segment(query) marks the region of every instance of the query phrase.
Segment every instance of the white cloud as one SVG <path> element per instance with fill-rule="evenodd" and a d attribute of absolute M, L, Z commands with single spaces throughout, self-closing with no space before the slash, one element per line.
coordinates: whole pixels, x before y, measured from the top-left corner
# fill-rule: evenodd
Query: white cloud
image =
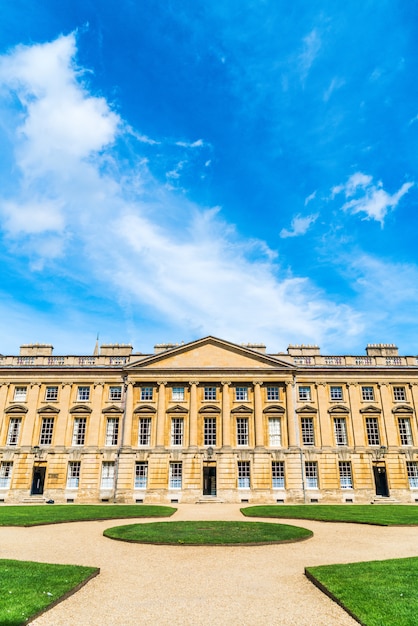
<path fill-rule="evenodd" d="M 290 230 L 284 229 L 281 230 L 280 235 L 281 238 L 285 238 L 294 237 L 306 234 L 311 225 L 315 222 L 318 217 L 318 214 L 312 214 L 307 216 L 303 217 L 299 215 L 295 216 L 292 221 Z"/>
<path fill-rule="evenodd" d="M 331 302 L 305 278 L 294 277 L 276 264 L 275 255 L 264 242 L 242 239 L 232 226 L 222 220 L 218 209 L 207 211 L 188 201 L 184 195 L 171 193 L 153 178 L 141 154 L 132 167 L 118 160 L 116 141 L 133 132 L 112 110 L 107 102 L 90 94 L 82 73 L 75 65 L 76 41 L 74 34 L 47 44 L 19 48 L 0 59 L 0 78 L 3 94 L 12 91 L 21 103 L 9 135 L 14 138 L 17 175 L 14 195 L 0 199 L 0 208 L 10 241 L 24 245 L 33 268 L 41 267 L 44 257 L 57 256 L 60 272 L 100 287 L 101 294 L 125 306 L 128 299 L 136 310 L 148 311 L 150 316 L 169 319 L 171 324 L 198 334 L 215 334 L 237 341 L 267 341 L 274 345 L 290 342 L 319 342 L 325 338 L 359 333 L 362 321 L 350 308 Z M 305 233 L 317 215 L 293 219 L 292 230 L 281 236 L 294 236 Z M 194 149 L 203 145 L 202 139 L 194 142 L 178 142 Z M 316 38 L 306 44 L 313 54 Z M 176 179 L 181 163 L 169 175 Z"/>
<path fill-rule="evenodd" d="M 206 144 L 200 139 L 197 140 L 193 142 L 178 141 L 174 144 L 180 147 L 191 148 L 199 148 L 204 146 Z"/>
<path fill-rule="evenodd" d="M 317 57 L 321 48 L 322 43 L 318 31 L 314 28 L 303 40 L 303 49 L 298 59 L 300 72 L 302 81 L 306 79 L 310 69 Z"/>
<path fill-rule="evenodd" d="M 343 192 L 347 200 L 342 206 L 342 210 L 347 211 L 353 214 L 364 213 L 365 215 L 364 219 L 373 219 L 379 222 L 383 226 L 384 220 L 389 210 L 396 208 L 400 200 L 409 190 L 415 184 L 411 182 L 404 183 L 398 191 L 391 195 L 384 190 L 381 181 L 374 185 L 372 176 L 358 172 L 350 176 L 346 184 L 338 185 L 332 189 L 332 198 Z"/>
<path fill-rule="evenodd" d="M 316 197 L 317 192 L 316 190 L 310 194 L 305 200 L 304 204 L 305 206 L 315 199 Z"/>

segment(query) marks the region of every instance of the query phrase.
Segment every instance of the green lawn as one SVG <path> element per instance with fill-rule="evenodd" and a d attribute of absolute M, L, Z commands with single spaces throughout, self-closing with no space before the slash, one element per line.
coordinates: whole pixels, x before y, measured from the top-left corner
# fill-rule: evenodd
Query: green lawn
<path fill-rule="evenodd" d="M 313 533 L 309 530 L 288 525 L 254 522 L 195 521 L 193 522 L 161 522 L 121 526 L 105 530 L 104 535 L 110 538 L 125 541 L 142 543 L 184 545 L 207 545 L 258 544 L 299 541 L 311 537 Z"/>
<path fill-rule="evenodd" d="M 29 618 L 33 618 L 60 600 L 74 592 L 100 572 L 97 568 L 71 565 L 61 565 L 9 560 L 0 560 L 0 625 L 5 626 L 17 626 L 26 623 Z"/>
<path fill-rule="evenodd" d="M 0 526 L 29 526 L 77 521 L 154 517 L 168 517 L 174 514 L 176 508 L 165 506 L 141 505 L 114 505 L 110 504 L 96 505 L 77 505 L 73 504 L 59 505 L 4 506 L 0 507 Z"/>
<path fill-rule="evenodd" d="M 418 506 L 413 505 L 318 505 L 275 505 L 246 507 L 240 510 L 245 516 L 269 518 L 304 519 L 334 522 L 348 522 L 388 526 L 393 525 L 418 525 Z"/>
<path fill-rule="evenodd" d="M 308 577 L 324 591 L 340 604 L 364 626 L 415 626 L 418 622 L 418 557 L 348 564 L 312 567 L 306 568 L 305 572 Z"/>

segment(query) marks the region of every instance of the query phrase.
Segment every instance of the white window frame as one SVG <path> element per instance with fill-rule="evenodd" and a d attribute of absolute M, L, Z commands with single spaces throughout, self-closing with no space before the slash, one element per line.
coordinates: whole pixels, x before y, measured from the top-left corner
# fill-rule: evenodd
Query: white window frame
<path fill-rule="evenodd" d="M 118 446 L 119 430 L 119 418 L 111 417 L 107 417 L 106 428 L 105 446 Z"/>
<path fill-rule="evenodd" d="M 177 490 L 182 488 L 182 462 L 170 462 L 169 469 L 169 489 L 175 489 Z"/>
<path fill-rule="evenodd" d="M 7 436 L 6 445 L 11 446 L 18 446 L 20 432 L 22 421 L 22 417 L 11 417 L 9 421 L 8 432 Z"/>
<path fill-rule="evenodd" d="M 374 402 L 375 400 L 375 396 L 374 387 L 372 386 L 362 386 L 361 388 L 362 396 L 362 400 L 365 401 Z"/>
<path fill-rule="evenodd" d="M 147 488 L 148 474 L 148 463 L 146 462 L 137 461 L 135 464 L 135 477 L 134 488 L 137 490 L 144 490 Z"/>
<path fill-rule="evenodd" d="M 85 440 L 87 424 L 87 417 L 76 417 L 74 420 L 72 442 L 72 446 L 85 446 Z"/>
<path fill-rule="evenodd" d="M 312 399 L 311 386 L 307 385 L 300 385 L 298 388 L 298 395 L 299 401 L 311 401 Z"/>
<path fill-rule="evenodd" d="M 406 463 L 408 479 L 410 489 L 418 489 L 418 462 L 416 461 L 407 461 Z"/>
<path fill-rule="evenodd" d="M 9 489 L 10 487 L 13 468 L 13 461 L 0 461 L 0 489 Z"/>
<path fill-rule="evenodd" d="M 237 446 L 241 447 L 249 445 L 249 422 L 248 418 L 238 417 L 236 420 L 236 428 Z"/>
<path fill-rule="evenodd" d="M 368 446 L 380 446 L 381 442 L 380 437 L 379 421 L 377 417 L 366 417 L 365 423 L 366 425 L 366 430 L 367 440 Z"/>
<path fill-rule="evenodd" d="M 149 387 L 145 386 L 146 387 L 141 387 L 141 401 L 153 401 L 153 387 Z"/>
<path fill-rule="evenodd" d="M 13 401 L 16 402 L 26 402 L 27 398 L 27 386 L 16 386 L 14 389 L 14 394 Z"/>
<path fill-rule="evenodd" d="M 241 386 L 235 388 L 235 399 L 236 401 L 247 402 L 248 400 L 248 387 L 241 387 Z"/>
<path fill-rule="evenodd" d="M 58 386 L 47 386 L 45 390 L 45 401 L 51 402 L 55 402 L 58 401 Z"/>
<path fill-rule="evenodd" d="M 305 461 L 305 471 L 306 489 L 318 489 L 318 465 L 316 461 Z"/>
<path fill-rule="evenodd" d="M 217 399 L 217 388 L 212 386 L 208 387 L 204 387 L 204 400 L 207 401 L 216 401 Z"/>
<path fill-rule="evenodd" d="M 237 467 L 238 483 L 238 489 L 250 489 L 251 472 L 250 463 L 249 461 L 238 461 Z"/>
<path fill-rule="evenodd" d="M 77 391 L 77 401 L 82 402 L 89 402 L 90 400 L 90 386 L 78 386 Z"/>
<path fill-rule="evenodd" d="M 78 489 L 79 485 L 80 474 L 81 462 L 79 461 L 68 461 L 66 489 Z"/>
<path fill-rule="evenodd" d="M 267 401 L 279 401 L 280 399 L 280 390 L 278 386 L 268 386 L 266 390 L 266 395 Z"/>
<path fill-rule="evenodd" d="M 281 418 L 277 417 L 271 417 L 268 420 L 269 447 L 281 447 L 282 444 L 281 439 Z"/>
<path fill-rule="evenodd" d="M 301 417 L 301 426 L 302 446 L 315 446 L 315 438 L 314 425 L 314 421 L 312 417 Z"/>
<path fill-rule="evenodd" d="M 185 388 L 183 387 L 173 387 L 172 390 L 172 401 L 181 402 L 185 401 Z"/>
<path fill-rule="evenodd" d="M 343 387 L 340 385 L 335 385 L 331 386 L 330 387 L 330 400 L 333 401 L 343 401 Z"/>
<path fill-rule="evenodd" d="M 345 417 L 334 417 L 334 428 L 335 442 L 337 446 L 348 446 L 347 431 L 347 425 Z"/>
<path fill-rule="evenodd" d="M 109 401 L 118 402 L 122 401 L 122 386 L 118 385 L 113 385 L 109 387 Z"/>
<path fill-rule="evenodd" d="M 406 390 L 405 386 L 394 386 L 393 389 L 393 397 L 395 402 L 406 402 Z"/>
<path fill-rule="evenodd" d="M 52 417 L 43 417 L 42 420 L 40 433 L 39 444 L 41 446 L 47 445 L 51 445 L 53 440 L 54 418 Z"/>
<path fill-rule="evenodd" d="M 401 446 L 413 446 L 413 441 L 411 425 L 411 421 L 409 417 L 398 417 L 398 426 Z"/>
<path fill-rule="evenodd" d="M 217 446 L 217 417 L 204 417 L 204 446 Z"/>
<path fill-rule="evenodd" d="M 138 447 L 149 447 L 151 443 L 151 417 L 140 417 L 138 425 Z"/>
<path fill-rule="evenodd" d="M 272 461 L 272 489 L 285 489 L 285 472 L 284 461 Z"/>
<path fill-rule="evenodd" d="M 100 488 L 105 490 L 109 490 L 114 488 L 115 466 L 115 461 L 103 461 L 102 464 L 101 481 Z"/>
<path fill-rule="evenodd" d="M 352 470 L 351 461 L 339 461 L 339 467 L 340 489 L 353 489 Z"/>
<path fill-rule="evenodd" d="M 183 446 L 184 434 L 184 418 L 177 417 L 173 417 L 171 421 L 171 446 L 176 447 Z"/>

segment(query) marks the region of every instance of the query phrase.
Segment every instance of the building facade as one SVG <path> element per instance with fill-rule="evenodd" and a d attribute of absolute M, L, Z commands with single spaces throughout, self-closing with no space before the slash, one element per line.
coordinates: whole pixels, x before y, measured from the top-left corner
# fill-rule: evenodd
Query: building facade
<path fill-rule="evenodd" d="M 401 502 L 418 502 L 418 357 L 399 356 L 397 346 L 380 344 L 367 345 L 365 356 L 323 356 L 317 346 L 289 346 L 287 353 L 267 354 L 263 345 L 237 345 L 211 336 L 184 345 L 156 345 L 154 355 L 134 354 L 130 345 L 104 345 L 91 356 L 54 356 L 52 346 L 40 344 L 21 346 L 20 356 L 0 356 L 0 501 L 11 503 L 44 501 L 90 503 L 102 502 L 147 503 L 194 502 L 204 499 L 251 503 L 354 502 L 359 503 L 388 498 Z"/>

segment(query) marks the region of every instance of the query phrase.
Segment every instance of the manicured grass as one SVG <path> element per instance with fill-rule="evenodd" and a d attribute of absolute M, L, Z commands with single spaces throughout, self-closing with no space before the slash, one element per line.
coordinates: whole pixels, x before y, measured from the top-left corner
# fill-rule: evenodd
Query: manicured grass
<path fill-rule="evenodd" d="M 418 506 L 410 505 L 382 505 L 277 505 L 248 507 L 241 509 L 243 515 L 251 517 L 298 519 L 304 519 L 333 522 L 349 522 L 387 526 L 396 525 L 418 525 Z"/>
<path fill-rule="evenodd" d="M 305 572 L 308 577 L 324 591 L 340 604 L 362 624 L 366 626 L 415 626 L 418 622 L 418 557 L 349 564 L 312 567 L 306 568 Z"/>
<path fill-rule="evenodd" d="M 79 521 L 152 517 L 168 517 L 174 514 L 176 508 L 165 506 L 141 505 L 114 505 L 110 504 L 96 505 L 53 505 L 8 506 L 0 507 L 0 526 L 29 526 Z"/>
<path fill-rule="evenodd" d="M 33 618 L 80 588 L 91 578 L 100 573 L 97 568 L 91 567 L 68 565 L 60 565 L 10 560 L 0 560 L 0 625 L 5 626 L 17 626 L 26 623 L 29 618 Z"/>
<path fill-rule="evenodd" d="M 309 530 L 288 525 L 254 522 L 195 521 L 193 522 L 161 522 L 121 526 L 105 530 L 104 535 L 110 538 L 124 541 L 144 543 L 182 545 L 230 545 L 245 544 L 249 545 L 271 543 L 300 541 L 311 537 L 313 533 Z"/>

